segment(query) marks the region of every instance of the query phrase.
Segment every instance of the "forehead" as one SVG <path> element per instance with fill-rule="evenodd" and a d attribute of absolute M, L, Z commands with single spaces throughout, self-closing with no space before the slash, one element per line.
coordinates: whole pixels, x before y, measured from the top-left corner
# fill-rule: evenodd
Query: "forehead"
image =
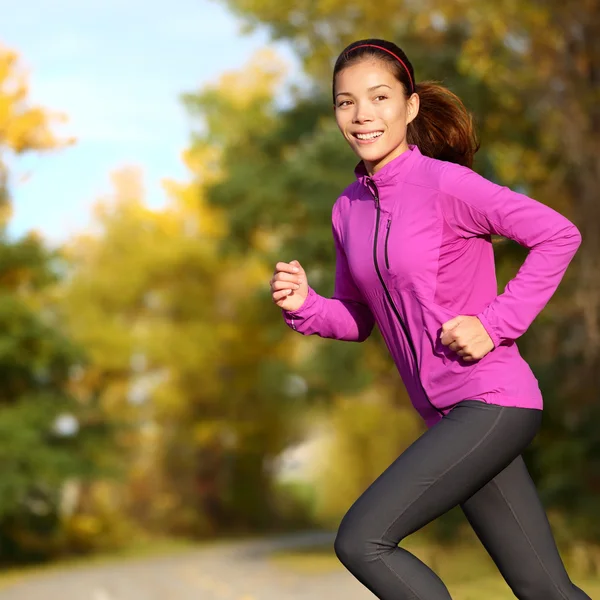
<path fill-rule="evenodd" d="M 389 66 L 383 61 L 375 59 L 364 59 L 342 70 L 336 77 L 336 87 L 339 92 L 345 91 L 350 92 L 364 90 L 377 85 L 383 84 L 393 87 L 401 85 L 393 74 Z"/>

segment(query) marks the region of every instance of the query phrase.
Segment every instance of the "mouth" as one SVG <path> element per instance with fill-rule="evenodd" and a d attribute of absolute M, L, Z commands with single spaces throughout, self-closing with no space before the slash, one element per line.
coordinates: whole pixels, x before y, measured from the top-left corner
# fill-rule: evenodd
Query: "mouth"
<path fill-rule="evenodd" d="M 383 131 L 379 130 L 377 131 L 368 132 L 360 133 L 352 133 L 352 136 L 361 144 L 369 144 L 374 142 L 378 139 L 383 135 Z"/>

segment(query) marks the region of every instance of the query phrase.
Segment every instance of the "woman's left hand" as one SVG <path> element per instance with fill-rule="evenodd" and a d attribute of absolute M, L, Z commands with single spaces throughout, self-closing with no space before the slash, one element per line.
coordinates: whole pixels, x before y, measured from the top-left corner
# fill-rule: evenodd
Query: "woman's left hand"
<path fill-rule="evenodd" d="M 494 343 L 479 319 L 474 316 L 468 316 L 460 315 L 443 324 L 442 329 L 441 341 L 443 345 L 447 346 L 454 351 L 466 361 L 473 361 L 480 360 L 494 349 Z"/>

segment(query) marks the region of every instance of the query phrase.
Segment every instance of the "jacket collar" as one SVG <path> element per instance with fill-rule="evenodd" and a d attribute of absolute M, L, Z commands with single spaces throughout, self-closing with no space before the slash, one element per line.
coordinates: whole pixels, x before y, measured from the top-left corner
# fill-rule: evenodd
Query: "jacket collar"
<path fill-rule="evenodd" d="M 383 186 L 393 183 L 399 179 L 403 179 L 410 170 L 414 164 L 422 155 L 416 145 L 409 145 L 409 149 L 388 163 L 370 178 L 362 160 L 355 168 L 355 174 L 358 180 L 364 183 L 368 177 L 378 186 Z"/>

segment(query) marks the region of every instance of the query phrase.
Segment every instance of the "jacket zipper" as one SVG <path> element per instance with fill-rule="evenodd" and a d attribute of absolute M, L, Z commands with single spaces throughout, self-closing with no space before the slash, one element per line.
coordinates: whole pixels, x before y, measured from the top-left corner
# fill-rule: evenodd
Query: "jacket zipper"
<path fill-rule="evenodd" d="M 416 351 L 414 344 L 407 327 L 401 317 L 399 312 L 385 283 L 380 270 L 377 257 L 377 252 L 379 229 L 381 211 L 378 188 L 372 179 L 368 179 L 369 184 L 368 186 L 374 198 L 377 211 L 376 218 L 373 251 L 373 260 L 377 275 L 386 295 L 386 297 L 401 327 L 408 342 L 414 361 L 417 380 L 418 380 L 422 391 L 429 405 L 439 414 L 443 416 L 444 413 L 431 402 L 424 388 L 421 380 L 418 374 L 418 363 Z M 386 252 L 387 250 L 387 238 L 389 234 L 391 222 L 391 217 L 388 221 L 386 239 Z"/>
<path fill-rule="evenodd" d="M 391 227 L 391 224 L 392 220 L 390 217 L 387 222 L 387 227 L 386 225 L 387 230 L 385 240 L 385 261 L 386 267 L 389 271 L 390 266 L 389 261 L 388 248 L 388 244 Z"/>

